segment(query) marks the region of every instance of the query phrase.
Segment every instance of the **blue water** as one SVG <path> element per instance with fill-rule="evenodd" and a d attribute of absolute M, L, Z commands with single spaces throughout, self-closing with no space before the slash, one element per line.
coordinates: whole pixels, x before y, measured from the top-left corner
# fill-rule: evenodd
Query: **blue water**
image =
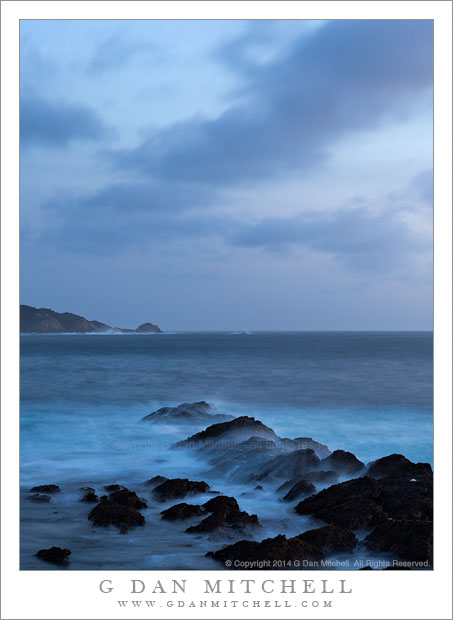
<path fill-rule="evenodd" d="M 156 474 L 178 477 L 202 476 L 206 467 L 191 455 L 167 450 L 173 443 L 202 428 L 161 427 L 139 422 L 143 416 L 162 406 L 205 399 L 223 413 L 254 416 L 285 437 L 309 436 L 333 449 L 351 450 L 364 463 L 397 451 L 415 461 L 432 462 L 432 332 L 308 332 L 274 333 L 180 333 L 141 335 L 25 335 L 21 337 L 21 485 L 25 494 L 32 485 L 46 483 L 66 485 L 67 492 L 52 500 L 56 519 L 84 509 L 82 524 L 86 528 L 86 506 L 77 502 L 76 490 L 82 485 L 96 486 L 116 481 L 133 487 Z M 105 541 L 116 534 L 110 531 L 96 534 L 102 560 L 92 554 L 77 565 L 77 553 L 72 565 L 79 568 L 125 568 L 154 567 L 177 568 L 192 567 L 194 560 L 178 547 L 171 552 L 174 564 L 155 555 L 117 564 L 118 552 L 109 560 Z M 39 521 L 44 509 L 25 501 L 23 505 L 22 546 L 22 567 L 43 568 L 30 554 L 39 542 L 50 545 L 47 520 Z M 300 516 L 296 524 L 288 511 L 287 520 L 264 523 L 269 535 L 300 532 Z M 72 548 L 93 549 L 93 540 L 74 525 Z M 241 508 L 262 514 L 256 499 L 244 496 Z M 60 547 L 69 544 L 63 535 Z M 269 490 L 268 505 L 274 501 Z M 125 557 L 131 550 L 125 546 Z"/>

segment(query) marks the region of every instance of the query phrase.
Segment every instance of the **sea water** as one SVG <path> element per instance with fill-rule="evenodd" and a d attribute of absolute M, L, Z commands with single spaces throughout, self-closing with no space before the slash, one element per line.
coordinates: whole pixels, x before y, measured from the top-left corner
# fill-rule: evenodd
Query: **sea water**
<path fill-rule="evenodd" d="M 255 539 L 282 533 L 291 536 L 321 524 L 295 514 L 292 505 L 282 504 L 272 488 L 253 493 L 253 487 L 227 485 L 224 480 L 208 479 L 208 463 L 188 450 L 173 450 L 171 446 L 207 425 L 158 425 L 140 420 L 158 407 L 205 400 L 222 413 L 254 416 L 283 437 L 311 437 L 332 449 L 349 450 L 365 463 L 391 453 L 401 453 L 413 461 L 432 462 L 432 369 L 432 332 L 256 332 L 184 333 L 113 335 L 22 335 L 21 340 L 21 568 L 52 568 L 33 556 L 38 549 L 55 545 L 70 548 L 72 569 L 135 568 L 183 569 L 188 568 L 222 568 L 203 554 L 228 542 L 214 536 L 185 534 L 187 524 L 161 522 L 159 512 L 177 501 L 156 505 L 144 481 L 157 474 L 206 480 L 216 490 L 236 497 L 242 510 L 258 514 L 262 526 Z M 103 485 L 116 482 L 128 486 L 148 501 L 145 526 L 121 535 L 115 527 L 94 529 L 86 518 L 92 505 L 80 503 L 80 486 L 94 486 L 99 496 Z M 32 485 L 58 483 L 64 492 L 53 496 L 50 504 L 35 504 L 28 499 Z M 205 501 L 204 496 L 187 500 L 192 503 Z"/>

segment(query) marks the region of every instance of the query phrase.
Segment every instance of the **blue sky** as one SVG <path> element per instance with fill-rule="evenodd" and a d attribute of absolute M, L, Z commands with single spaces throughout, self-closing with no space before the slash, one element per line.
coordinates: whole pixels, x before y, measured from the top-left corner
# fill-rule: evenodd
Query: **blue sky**
<path fill-rule="evenodd" d="M 432 21 L 52 21 L 21 21 L 21 302 L 75 313 L 128 328 L 145 321 L 157 322 L 163 329 L 312 329 L 431 330 L 432 309 Z"/>

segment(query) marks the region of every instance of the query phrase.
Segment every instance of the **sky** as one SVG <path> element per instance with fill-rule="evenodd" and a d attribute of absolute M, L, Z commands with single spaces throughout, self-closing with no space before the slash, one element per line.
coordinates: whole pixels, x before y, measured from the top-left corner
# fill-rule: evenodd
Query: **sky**
<path fill-rule="evenodd" d="M 149 320 L 167 330 L 430 330 L 432 326 L 432 134 L 433 38 L 431 20 L 368 21 L 112 20 L 21 20 L 21 60 L 21 303 L 72 312 L 116 326 L 133 327 Z"/>

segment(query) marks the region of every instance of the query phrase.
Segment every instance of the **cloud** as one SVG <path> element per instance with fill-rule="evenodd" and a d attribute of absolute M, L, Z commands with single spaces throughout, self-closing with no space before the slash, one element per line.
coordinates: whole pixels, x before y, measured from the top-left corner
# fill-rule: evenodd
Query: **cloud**
<path fill-rule="evenodd" d="M 291 171 L 306 172 L 325 158 L 329 147 L 347 133 L 370 129 L 406 118 L 424 107 L 430 110 L 432 81 L 432 21 L 398 21 L 339 21 L 328 22 L 309 36 L 301 36 L 284 56 L 279 56 L 268 63 L 250 68 L 250 58 L 242 66 L 238 56 L 244 55 L 244 36 L 241 40 L 241 54 L 237 55 L 238 70 L 247 73 L 248 79 L 243 88 L 242 103 L 231 107 L 215 119 L 192 119 L 174 124 L 155 133 L 134 149 L 121 151 L 115 154 L 116 163 L 170 182 L 178 181 L 219 185 L 228 185 L 276 177 Z M 250 44 L 256 39 L 251 35 Z"/>
<path fill-rule="evenodd" d="M 135 57 L 140 54 L 153 54 L 154 62 L 158 48 L 148 40 L 146 43 L 137 41 L 125 41 L 118 32 L 101 42 L 97 47 L 90 61 L 86 67 L 87 74 L 101 74 L 113 70 L 116 72 L 121 68 L 125 67 L 130 64 Z"/>
<path fill-rule="evenodd" d="M 47 101 L 41 98 L 32 96 L 23 96 L 20 102 L 20 137 L 22 146 L 27 146 L 33 144 L 39 146 L 54 146 L 59 147 L 66 146 L 74 140 L 99 140 L 107 136 L 107 128 L 97 114 L 87 107 L 77 104 Z"/>

